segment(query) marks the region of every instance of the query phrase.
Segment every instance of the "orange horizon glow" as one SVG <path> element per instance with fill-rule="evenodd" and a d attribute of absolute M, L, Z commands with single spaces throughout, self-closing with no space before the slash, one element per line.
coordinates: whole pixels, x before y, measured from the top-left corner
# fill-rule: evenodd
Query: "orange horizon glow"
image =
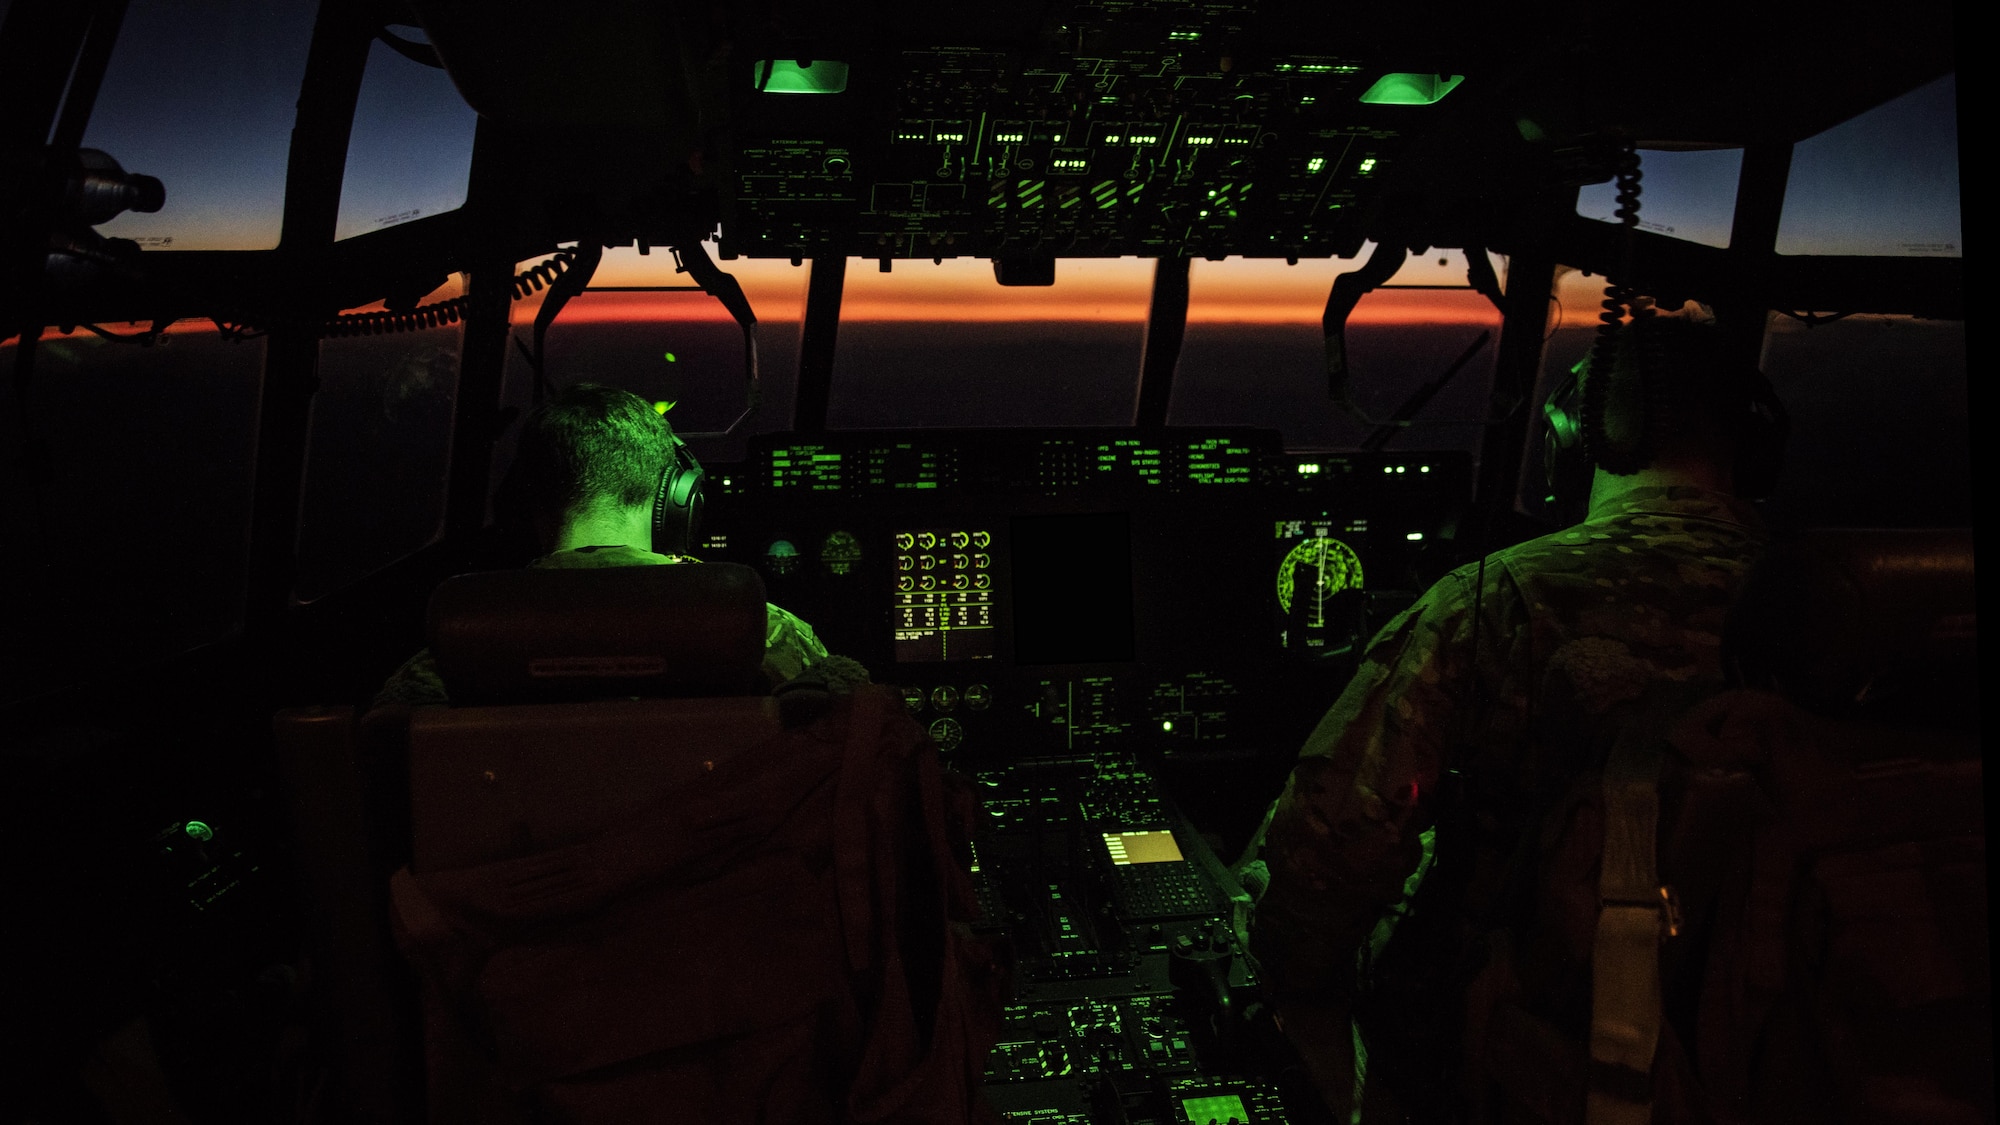
<path fill-rule="evenodd" d="M 848 268 L 841 313 L 842 323 L 1091 324 L 1143 325 L 1147 316 L 1154 265 L 1144 258 L 1060 260 L 1056 285 L 1045 287 L 999 287 L 989 260 L 965 258 L 943 262 L 898 261 L 886 275 L 872 261 L 854 260 Z M 1288 266 L 1280 260 L 1232 259 L 1191 263 L 1189 326 L 1296 326 L 1317 331 L 1332 280 L 1357 266 L 1359 260 L 1321 259 Z M 1361 299 L 1347 323 L 1356 327 L 1498 326 L 1498 310 L 1467 288 L 1381 288 Z M 721 303 L 700 292 L 592 292 L 568 303 L 557 325 L 730 323 Z M 782 260 L 740 259 L 720 264 L 741 283 L 761 324 L 796 326 L 803 317 L 807 270 Z M 1595 323 L 1604 280 L 1567 270 L 1558 278 L 1548 329 L 1587 327 Z M 673 272 L 671 255 L 639 256 L 630 250 L 607 252 L 594 285 L 686 285 L 688 278 Z M 1463 256 L 1455 250 L 1412 257 L 1390 285 L 1462 285 Z M 518 330 L 531 324 L 545 294 L 538 292 L 515 304 L 512 321 Z M 208 320 L 187 319 L 168 326 L 167 335 L 214 334 L 218 329 Z M 41 340 L 97 339 L 80 326 L 74 332 L 44 329 Z M 463 292 L 457 278 L 424 301 L 433 304 Z M 144 331 L 147 322 L 104 326 L 122 336 Z M 379 301 L 351 312 L 381 311 Z"/>

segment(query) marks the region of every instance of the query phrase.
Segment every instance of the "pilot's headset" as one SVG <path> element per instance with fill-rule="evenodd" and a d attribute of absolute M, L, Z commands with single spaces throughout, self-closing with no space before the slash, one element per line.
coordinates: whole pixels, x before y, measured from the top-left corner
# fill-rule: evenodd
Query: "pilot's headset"
<path fill-rule="evenodd" d="M 1714 345 L 1713 331 L 1691 316 L 1642 317 L 1600 341 L 1589 357 L 1579 361 L 1544 404 L 1544 465 L 1551 499 L 1566 523 L 1580 518 L 1588 499 L 1592 470 L 1599 465 L 1616 474 L 1630 474 L 1647 464 L 1663 417 L 1689 407 L 1689 395 L 1718 392 L 1692 388 L 1682 364 L 1714 364 L 1712 374 L 1741 405 L 1731 412 L 1735 493 L 1745 499 L 1766 499 L 1775 489 L 1789 432 L 1789 417 L 1767 378 L 1759 370 L 1728 361 Z M 1640 422 L 1636 432 L 1614 442 L 1603 421 L 1606 400 L 1614 393 L 1637 396 Z M 1611 374 L 1608 380 L 1594 376 L 1599 367 Z M 1664 337 L 1677 333 L 1687 336 L 1678 342 Z"/>
<path fill-rule="evenodd" d="M 688 554 L 697 541 L 704 507 L 704 471 L 686 443 L 675 433 L 662 416 L 662 424 L 667 432 L 667 453 L 654 496 L 652 515 L 652 549 L 655 553 L 673 555 Z"/>

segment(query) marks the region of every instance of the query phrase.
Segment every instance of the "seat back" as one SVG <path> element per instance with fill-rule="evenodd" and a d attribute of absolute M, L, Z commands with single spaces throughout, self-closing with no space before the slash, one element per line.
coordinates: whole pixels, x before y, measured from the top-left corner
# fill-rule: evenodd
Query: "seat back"
<path fill-rule="evenodd" d="M 1977 730 L 1979 709 L 1974 548 L 1971 529 L 1828 529 L 1814 529 L 1775 546 L 1754 572 L 1731 615 L 1725 638 L 1724 662 L 1743 685 L 1775 691 L 1825 718 L 1862 719 L 1902 727 Z"/>
<path fill-rule="evenodd" d="M 780 735 L 776 701 L 766 695 L 682 700 L 644 699 L 511 707 L 429 708 L 412 715 L 409 732 L 411 870 L 420 874 L 470 867 L 550 851 L 593 839 L 609 828 L 625 825 L 700 780 L 717 766 Z"/>

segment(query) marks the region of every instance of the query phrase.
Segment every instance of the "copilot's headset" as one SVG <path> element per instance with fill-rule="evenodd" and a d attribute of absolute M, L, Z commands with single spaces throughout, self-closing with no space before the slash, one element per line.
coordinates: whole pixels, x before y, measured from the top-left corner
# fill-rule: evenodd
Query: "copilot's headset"
<path fill-rule="evenodd" d="M 685 442 L 669 428 L 666 462 L 662 469 L 652 505 L 652 551 L 661 554 L 687 554 L 696 544 L 703 512 L 705 473 Z"/>
<path fill-rule="evenodd" d="M 1545 402 L 1544 461 L 1550 495 L 1560 510 L 1578 512 L 1587 501 L 1592 469 L 1600 466 L 1617 475 L 1628 475 L 1648 465 L 1663 429 L 1705 414 L 1724 416 L 1735 456 L 1734 489 L 1739 498 L 1763 499 L 1774 491 L 1789 430 L 1789 416 L 1763 373 L 1724 356 L 1714 326 L 1678 316 L 1641 316 L 1617 331 L 1602 333 L 1591 354 L 1572 367 L 1569 377 Z M 1635 431 L 1615 441 L 1605 423 L 1606 402 L 1616 395 L 1639 408 L 1629 413 L 1638 420 Z M 1718 409 L 1699 400 L 1705 395 L 1725 405 Z"/>

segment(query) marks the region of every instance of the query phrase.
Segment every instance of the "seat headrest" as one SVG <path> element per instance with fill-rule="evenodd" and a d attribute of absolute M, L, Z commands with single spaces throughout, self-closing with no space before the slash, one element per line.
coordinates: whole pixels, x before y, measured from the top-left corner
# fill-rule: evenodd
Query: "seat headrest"
<path fill-rule="evenodd" d="M 429 601 L 429 642 L 448 695 L 455 705 L 548 703 L 619 697 L 679 697 L 745 694 L 758 691 L 766 628 L 765 591 L 760 577 L 749 567 L 724 562 L 607 568 L 514 570 L 461 575 L 444 582 Z"/>
<path fill-rule="evenodd" d="M 1776 545 L 1755 570 L 1732 613 L 1724 641 L 1724 660 L 1745 685 L 1779 691 L 1810 711 L 1830 717 L 1871 719 L 1901 726 L 1962 727 L 1978 718 L 1976 594 L 1972 529 L 1818 529 Z"/>

